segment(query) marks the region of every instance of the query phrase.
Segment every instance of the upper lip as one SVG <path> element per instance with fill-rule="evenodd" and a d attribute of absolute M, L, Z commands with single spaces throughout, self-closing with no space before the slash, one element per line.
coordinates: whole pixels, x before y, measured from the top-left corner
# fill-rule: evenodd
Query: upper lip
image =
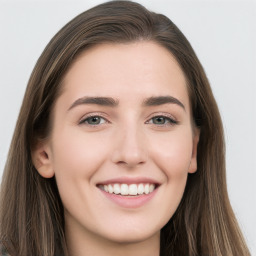
<path fill-rule="evenodd" d="M 116 184 L 134 184 L 147 183 L 151 184 L 160 185 L 160 182 L 159 182 L 154 179 L 147 177 L 118 177 L 120 178 L 115 178 L 102 181 L 97 183 L 97 185 L 101 185 Z"/>

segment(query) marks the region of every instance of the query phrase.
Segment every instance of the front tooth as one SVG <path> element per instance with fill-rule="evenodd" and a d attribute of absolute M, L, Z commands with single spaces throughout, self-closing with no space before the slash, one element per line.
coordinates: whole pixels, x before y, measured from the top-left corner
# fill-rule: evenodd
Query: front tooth
<path fill-rule="evenodd" d="M 154 184 L 150 184 L 149 189 L 150 194 L 152 191 L 153 193 L 154 188 L 155 190 L 155 185 Z"/>
<path fill-rule="evenodd" d="M 138 186 L 137 193 L 141 195 L 142 194 L 144 193 L 144 185 L 143 184 L 139 184 Z"/>
<path fill-rule="evenodd" d="M 149 194 L 149 184 L 146 184 L 144 188 L 144 190 L 145 194 Z"/>
<path fill-rule="evenodd" d="M 104 189 L 107 193 L 108 191 L 108 185 L 104 185 Z"/>
<path fill-rule="evenodd" d="M 129 185 L 129 195 L 137 195 L 137 185 L 136 184 L 133 184 Z"/>
<path fill-rule="evenodd" d="M 113 193 L 114 191 L 112 185 L 109 184 L 108 187 L 108 191 L 109 193 Z"/>
<path fill-rule="evenodd" d="M 116 194 L 120 194 L 121 190 L 120 189 L 120 185 L 118 184 L 114 184 L 114 188 L 113 186 L 114 192 Z"/>
<path fill-rule="evenodd" d="M 121 187 L 121 195 L 128 195 L 129 191 L 129 188 L 127 184 L 122 184 Z"/>

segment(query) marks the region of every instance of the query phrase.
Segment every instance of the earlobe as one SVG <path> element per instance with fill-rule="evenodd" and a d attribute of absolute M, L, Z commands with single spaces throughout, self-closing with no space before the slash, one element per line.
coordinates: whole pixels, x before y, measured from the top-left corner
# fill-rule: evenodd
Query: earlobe
<path fill-rule="evenodd" d="M 33 164 L 36 169 L 41 176 L 45 178 L 51 178 L 54 176 L 54 172 L 51 160 L 50 153 L 50 149 L 48 145 L 43 143 L 39 143 L 35 148 L 31 150 L 31 155 Z"/>
<path fill-rule="evenodd" d="M 189 170 L 188 172 L 191 173 L 195 173 L 197 170 L 197 148 L 200 136 L 200 130 L 197 128 L 195 128 L 193 140 L 193 146 L 192 155 L 190 163 Z"/>

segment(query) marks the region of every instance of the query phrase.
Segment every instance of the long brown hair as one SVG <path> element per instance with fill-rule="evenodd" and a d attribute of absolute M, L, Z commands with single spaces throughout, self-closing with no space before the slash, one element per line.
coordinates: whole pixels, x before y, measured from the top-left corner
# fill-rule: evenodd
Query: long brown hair
<path fill-rule="evenodd" d="M 54 177 L 49 179 L 41 177 L 33 165 L 31 157 L 31 150 L 36 140 L 46 138 L 51 129 L 50 114 L 56 100 L 61 93 L 62 79 L 73 61 L 81 52 L 95 45 L 108 42 L 115 43 L 127 43 L 140 40 L 153 41 L 169 50 L 178 62 L 183 71 L 186 78 L 194 122 L 200 128 L 200 140 L 198 146 L 198 169 L 196 173 L 189 174 L 185 191 L 179 206 L 174 215 L 161 231 L 161 244 L 160 255 L 191 256 L 201 255 L 238 256 L 250 255 L 239 228 L 228 198 L 225 171 L 225 148 L 222 124 L 219 112 L 208 81 L 202 66 L 188 41 L 178 28 L 167 17 L 149 11 L 139 4 L 128 1 L 112 1 L 97 6 L 77 16 L 60 30 L 49 43 L 38 60 L 29 80 L 10 148 L 2 180 L 0 208 L 0 239 L 13 255 L 29 255 L 46 256 L 67 255 L 64 228 L 63 208 Z"/>

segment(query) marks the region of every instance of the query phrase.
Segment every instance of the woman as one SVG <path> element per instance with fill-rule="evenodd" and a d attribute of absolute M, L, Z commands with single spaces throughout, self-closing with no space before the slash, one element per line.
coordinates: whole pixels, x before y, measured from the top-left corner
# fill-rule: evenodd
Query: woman
<path fill-rule="evenodd" d="M 47 46 L 38 61 L 30 78 L 14 134 L 1 186 L 1 200 L 0 231 L 3 250 L 13 255 L 189 255 L 250 255 L 240 231 L 228 199 L 225 176 L 224 140 L 221 119 L 205 73 L 190 44 L 176 26 L 165 16 L 150 12 L 140 5 L 129 1 L 114 1 L 97 6 L 79 15 L 58 32 Z"/>

